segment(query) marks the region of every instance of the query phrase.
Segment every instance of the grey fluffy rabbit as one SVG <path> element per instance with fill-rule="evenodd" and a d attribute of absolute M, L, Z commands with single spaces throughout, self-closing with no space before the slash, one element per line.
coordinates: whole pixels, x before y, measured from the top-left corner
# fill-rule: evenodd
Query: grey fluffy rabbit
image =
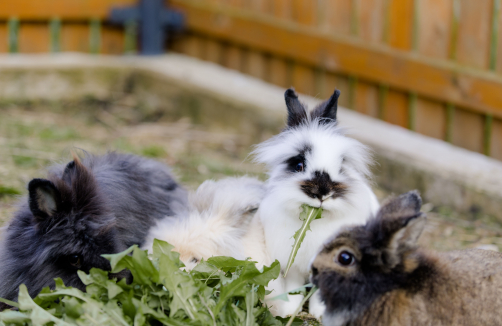
<path fill-rule="evenodd" d="M 29 196 L 23 199 L 19 208 L 4 235 L 0 250 L 0 297 L 12 300 L 17 299 L 19 285 L 24 283 L 33 297 L 45 286 L 54 286 L 54 278 L 60 277 L 67 286 L 85 289 L 77 274 L 78 269 L 87 272 L 93 267 L 110 270 L 110 263 L 100 255 L 117 253 L 126 249 L 133 244 L 142 245 L 151 226 L 160 220 L 173 215 L 175 211 L 187 205 L 187 193 L 174 179 L 168 167 L 158 162 L 136 156 L 111 152 L 102 156 L 87 155 L 81 159 L 76 158 L 66 165 L 57 165 L 51 168 L 47 179 L 34 179 L 28 184 Z"/>

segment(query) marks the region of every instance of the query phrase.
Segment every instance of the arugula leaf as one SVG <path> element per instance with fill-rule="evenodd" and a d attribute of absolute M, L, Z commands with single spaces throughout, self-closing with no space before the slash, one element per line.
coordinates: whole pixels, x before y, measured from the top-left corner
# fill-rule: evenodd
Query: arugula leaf
<path fill-rule="evenodd" d="M 306 235 L 306 232 L 310 230 L 310 226 L 311 222 L 315 219 L 320 219 L 322 216 L 322 208 L 316 208 L 303 204 L 302 207 L 302 211 L 300 214 L 299 219 L 303 221 L 301 228 L 295 232 L 294 237 L 294 243 L 292 247 L 292 250 L 288 259 L 288 262 L 285 268 L 284 277 L 286 277 L 289 270 L 293 264 L 298 251 Z"/>
<path fill-rule="evenodd" d="M 212 257 L 206 261 L 202 261 L 191 271 L 185 271 L 177 253 L 172 251 L 173 247 L 166 242 L 155 240 L 151 255 L 135 246 L 121 253 L 105 256 L 110 262 L 112 271 L 105 271 L 94 268 L 87 274 L 81 271 L 77 273 L 86 287 L 85 292 L 64 285 L 61 279 L 56 279 L 54 289 L 45 288 L 33 299 L 29 296 L 26 286 L 20 285 L 18 311 L 7 310 L 0 313 L 0 326 L 13 325 L 42 325 L 49 324 L 58 326 L 77 325 L 101 325 L 124 326 L 132 325 L 205 326 L 230 325 L 262 326 L 281 326 L 288 321 L 274 317 L 263 302 L 266 293 L 265 288 L 271 280 L 277 278 L 280 272 L 280 265 L 277 261 L 258 270 L 254 262 L 247 260 L 238 260 L 231 257 Z M 133 276 L 132 284 L 127 284 L 126 279 L 116 280 L 113 274 L 125 268 L 129 269 Z"/>

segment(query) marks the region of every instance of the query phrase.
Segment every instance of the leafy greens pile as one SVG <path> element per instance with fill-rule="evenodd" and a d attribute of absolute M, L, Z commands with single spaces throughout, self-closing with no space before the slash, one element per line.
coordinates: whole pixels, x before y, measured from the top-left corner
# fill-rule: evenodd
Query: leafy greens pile
<path fill-rule="evenodd" d="M 112 274 L 127 268 L 133 273 L 133 283 L 128 285 L 124 279 L 118 281 L 109 279 L 108 272 L 98 269 L 91 269 L 89 274 L 79 271 L 79 276 L 87 287 L 86 293 L 72 287 L 65 287 L 61 280 L 57 278 L 55 290 L 44 288 L 36 298 L 31 299 L 25 286 L 21 284 L 18 301 L 19 311 L 7 310 L 0 313 L 0 326 L 13 325 L 157 325 L 198 325 L 202 326 L 229 325 L 244 325 L 248 326 L 263 325 L 283 325 L 284 320 L 274 317 L 262 302 L 266 293 L 265 288 L 269 281 L 278 277 L 280 270 L 279 262 L 275 261 L 270 267 L 264 267 L 262 271 L 258 270 L 253 262 L 237 260 L 229 257 L 213 257 L 200 263 L 189 273 L 180 269 L 183 265 L 177 252 L 172 251 L 173 246 L 163 241 L 155 240 L 151 257 L 144 251 L 134 246 L 119 254 L 106 255 L 112 266 Z"/>

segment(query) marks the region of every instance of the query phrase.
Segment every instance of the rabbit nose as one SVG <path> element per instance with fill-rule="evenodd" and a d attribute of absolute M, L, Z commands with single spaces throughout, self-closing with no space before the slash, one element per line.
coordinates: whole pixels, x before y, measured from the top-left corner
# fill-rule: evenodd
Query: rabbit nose
<path fill-rule="evenodd" d="M 302 191 L 308 196 L 312 198 L 317 198 L 322 202 L 325 198 L 331 191 L 331 184 L 333 183 L 328 173 L 319 171 L 315 171 L 312 179 L 302 182 L 301 187 Z"/>
<path fill-rule="evenodd" d="M 318 269 L 314 266 L 312 266 L 312 276 L 314 277 L 318 275 Z"/>

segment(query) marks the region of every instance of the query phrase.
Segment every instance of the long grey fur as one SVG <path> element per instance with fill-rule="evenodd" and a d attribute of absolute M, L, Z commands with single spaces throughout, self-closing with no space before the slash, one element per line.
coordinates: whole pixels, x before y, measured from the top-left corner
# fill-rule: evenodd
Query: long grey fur
<path fill-rule="evenodd" d="M 133 244 L 142 245 L 150 228 L 160 219 L 168 218 L 187 206 L 187 193 L 175 180 L 168 167 L 157 161 L 136 156 L 112 152 L 102 156 L 86 155 L 67 164 L 55 165 L 49 169 L 48 179 L 33 179 L 29 185 L 30 195 L 22 199 L 19 207 L 5 232 L 0 248 L 0 297 L 16 301 L 19 285 L 24 283 L 33 297 L 45 286 L 54 286 L 54 278 L 59 277 L 69 286 L 85 289 L 77 274 L 78 269 L 88 272 L 93 267 L 110 270 L 110 264 L 100 255 L 116 253 L 124 250 Z"/>

